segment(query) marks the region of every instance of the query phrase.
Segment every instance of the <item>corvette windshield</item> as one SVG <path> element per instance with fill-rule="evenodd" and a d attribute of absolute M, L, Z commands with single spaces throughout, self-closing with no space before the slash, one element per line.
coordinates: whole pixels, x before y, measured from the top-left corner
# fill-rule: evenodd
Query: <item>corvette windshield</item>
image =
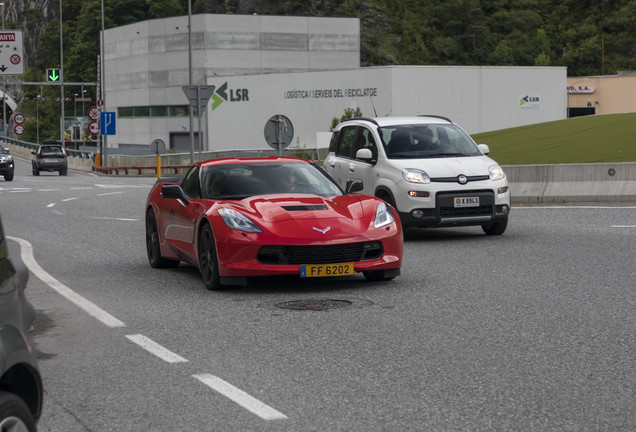
<path fill-rule="evenodd" d="M 342 190 L 318 167 L 312 164 L 299 162 L 282 162 L 260 163 L 228 164 L 203 167 L 200 177 L 202 184 L 203 197 L 209 199 L 241 199 L 256 195 L 288 193 L 297 194 L 313 194 L 323 196 L 334 196 L 343 194 Z"/>
<path fill-rule="evenodd" d="M 417 125 L 395 125 L 379 128 L 385 152 L 388 158 L 436 158 L 466 156 L 478 156 L 482 154 L 471 138 L 460 128 L 452 124 L 437 124 Z"/>

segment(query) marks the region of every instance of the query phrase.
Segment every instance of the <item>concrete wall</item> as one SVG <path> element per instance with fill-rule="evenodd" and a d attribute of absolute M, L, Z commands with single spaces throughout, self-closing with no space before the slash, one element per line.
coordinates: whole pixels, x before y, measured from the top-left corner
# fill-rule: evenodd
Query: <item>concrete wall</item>
<path fill-rule="evenodd" d="M 621 201 L 636 202 L 636 163 L 627 163 L 571 164 L 547 165 L 520 165 L 503 167 L 510 181 L 511 195 L 514 202 L 556 203 L 561 202 L 598 202 Z"/>
<path fill-rule="evenodd" d="M 208 107 L 209 150 L 244 149 L 262 147 L 267 148 L 263 131 L 268 120 L 274 115 L 281 114 L 289 118 L 295 130 L 291 147 L 310 148 L 321 147 L 318 137 L 321 132 L 328 132 L 333 118 L 341 116 L 346 108 L 359 108 L 365 117 L 431 114 L 447 116 L 471 134 L 493 130 L 564 119 L 566 115 L 566 69 L 559 67 L 474 67 L 452 66 L 385 66 L 333 71 L 287 73 L 209 78 L 208 84 L 227 89 L 228 98 Z M 250 97 L 237 99 L 230 95 L 244 92 Z M 526 96 L 530 102 L 523 102 Z"/>

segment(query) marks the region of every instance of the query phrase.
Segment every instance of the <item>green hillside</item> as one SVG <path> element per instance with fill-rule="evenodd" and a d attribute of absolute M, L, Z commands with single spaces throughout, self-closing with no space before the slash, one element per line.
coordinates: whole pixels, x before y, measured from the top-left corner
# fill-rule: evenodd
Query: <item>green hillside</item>
<path fill-rule="evenodd" d="M 636 113 L 587 116 L 471 135 L 476 142 L 488 144 L 491 152 L 490 156 L 502 165 L 585 163 L 622 162 L 636 162 Z"/>

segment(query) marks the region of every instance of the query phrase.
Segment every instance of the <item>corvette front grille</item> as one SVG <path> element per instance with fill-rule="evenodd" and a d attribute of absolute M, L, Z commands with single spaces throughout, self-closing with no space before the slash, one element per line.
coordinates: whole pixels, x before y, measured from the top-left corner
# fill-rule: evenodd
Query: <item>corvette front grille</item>
<path fill-rule="evenodd" d="M 264 246 L 260 248 L 256 259 L 263 264 L 325 264 L 351 262 L 355 262 L 376 259 L 380 258 L 383 253 L 382 243 L 378 241 L 368 242 L 333 245 L 309 246 Z"/>

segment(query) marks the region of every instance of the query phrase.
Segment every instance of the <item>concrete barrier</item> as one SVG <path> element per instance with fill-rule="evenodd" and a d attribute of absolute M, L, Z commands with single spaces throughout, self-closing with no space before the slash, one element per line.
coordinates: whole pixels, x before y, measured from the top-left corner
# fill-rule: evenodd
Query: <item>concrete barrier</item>
<path fill-rule="evenodd" d="M 608 202 L 612 201 L 629 202 L 636 202 L 636 163 L 628 162 L 621 163 L 562 164 L 552 165 L 514 165 L 503 166 L 510 183 L 512 202 L 545 203 L 572 202 Z"/>
<path fill-rule="evenodd" d="M 503 165 L 510 184 L 512 203 L 549 203 L 572 202 L 636 202 L 636 161 L 616 163 L 565 164 L 547 165 Z M 142 157 L 120 156 L 109 156 L 109 165 L 118 167 L 151 166 L 156 163 L 156 155 Z M 69 152 L 69 169 L 89 172 L 94 171 L 94 161 L 81 153 Z M 3 145 L 10 148 L 13 155 L 27 160 L 31 160 L 31 147 L 4 142 Z M 162 169 L 167 165 L 184 165 L 189 163 L 189 155 L 162 155 Z M 207 154 L 205 158 L 220 157 L 256 157 L 269 156 L 271 152 L 254 154 L 246 152 L 235 152 L 231 154 Z M 134 171 L 120 169 L 100 172 L 99 175 L 126 175 Z M 137 175 L 156 176 L 156 170 L 147 170 Z"/>

